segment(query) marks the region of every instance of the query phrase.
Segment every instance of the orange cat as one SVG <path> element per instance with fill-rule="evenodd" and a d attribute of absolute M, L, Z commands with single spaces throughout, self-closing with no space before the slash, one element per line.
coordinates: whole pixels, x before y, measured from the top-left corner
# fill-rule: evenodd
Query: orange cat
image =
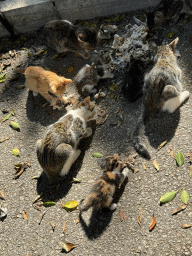
<path fill-rule="evenodd" d="M 64 77 L 59 76 L 55 73 L 50 71 L 45 70 L 42 68 L 38 66 L 30 66 L 25 69 L 24 74 L 26 79 L 25 84 L 28 88 L 29 90 L 33 91 L 33 95 L 35 96 L 39 93 L 47 100 L 50 102 L 53 107 L 53 108 L 57 108 L 60 109 L 61 107 L 57 105 L 58 103 L 65 104 L 67 100 L 72 96 L 70 94 L 66 99 L 63 95 L 66 90 L 68 84 L 72 82 L 72 80 Z"/>

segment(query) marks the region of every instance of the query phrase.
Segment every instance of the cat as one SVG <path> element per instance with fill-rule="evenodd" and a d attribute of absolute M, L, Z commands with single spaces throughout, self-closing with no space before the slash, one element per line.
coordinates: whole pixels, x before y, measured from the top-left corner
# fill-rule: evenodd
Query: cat
<path fill-rule="evenodd" d="M 157 46 L 153 42 L 152 45 L 153 51 L 155 56 L 154 60 L 155 64 L 151 71 L 145 75 L 144 79 L 143 94 L 144 94 L 143 99 L 144 110 L 138 121 L 135 129 L 133 133 L 133 144 L 137 152 L 145 158 L 150 159 L 150 155 L 145 147 L 142 143 L 140 138 L 140 134 L 141 128 L 147 124 L 151 118 L 155 116 L 160 110 L 165 111 L 172 113 L 184 103 L 189 97 L 189 91 L 183 91 L 181 80 L 182 73 L 180 68 L 177 63 L 177 59 L 175 55 L 175 49 L 179 39 L 175 38 L 170 44 L 165 45 Z"/>
<path fill-rule="evenodd" d="M 49 46 L 56 50 L 59 53 L 70 51 L 74 52 L 82 56 L 83 58 L 88 59 L 91 57 L 87 50 L 94 50 L 98 42 L 98 38 L 97 36 L 100 28 L 100 24 L 101 22 L 99 21 L 94 28 L 89 28 L 89 27 L 73 25 L 72 23 L 66 20 L 56 20 L 49 22 L 45 25 L 44 30 Z"/>
<path fill-rule="evenodd" d="M 97 84 L 100 79 L 113 78 L 114 76 L 115 75 L 111 73 L 108 71 L 104 69 L 102 65 L 95 65 L 95 63 L 93 63 L 90 65 L 87 64 L 83 67 L 82 67 L 74 78 L 73 81 L 73 85 L 74 83 L 76 87 L 80 94 L 88 96 L 87 95 L 93 94 L 97 92 L 97 89 L 93 88 L 98 85 Z"/>
<path fill-rule="evenodd" d="M 102 50 L 100 50 L 97 55 L 97 56 L 93 62 L 95 65 L 99 65 L 103 67 L 105 69 L 106 69 L 110 68 L 113 62 L 112 56 L 111 55 L 108 51 Z"/>
<path fill-rule="evenodd" d="M 72 165 L 77 159 L 82 151 L 77 148 L 81 139 L 88 137 L 92 135 L 92 128 L 87 126 L 87 122 L 92 118 L 93 118 L 96 112 L 96 108 L 94 103 L 90 101 L 90 97 L 88 97 L 82 102 L 78 102 L 74 105 L 74 109 L 70 110 L 62 117 L 55 123 L 49 126 L 43 138 L 38 140 L 36 144 L 36 151 L 38 160 L 43 170 L 47 175 L 49 179 L 50 183 L 54 183 L 58 182 L 61 178 L 67 175 Z"/>
<path fill-rule="evenodd" d="M 125 168 L 122 173 L 120 172 L 122 169 L 122 164 L 118 163 L 116 167 L 114 167 L 114 169 L 110 171 L 106 170 L 104 170 L 102 175 L 96 182 L 91 190 L 90 194 L 89 194 L 84 203 L 82 202 L 85 200 L 81 200 L 80 204 L 79 205 L 80 215 L 81 215 L 83 211 L 87 211 L 90 207 L 93 207 L 93 211 L 97 211 L 102 209 L 103 208 L 108 208 L 112 211 L 116 209 L 117 205 L 118 204 L 112 203 L 113 199 L 113 196 L 115 192 L 116 188 L 118 188 L 120 184 L 124 182 L 124 181 L 128 175 L 128 168 Z"/>
<path fill-rule="evenodd" d="M 126 96 L 130 102 L 133 102 L 143 95 L 143 90 L 144 74 L 146 70 L 146 65 L 143 61 L 134 59 L 134 58 L 131 54 L 130 60 L 131 61 L 127 63 L 124 69 L 125 71 L 123 78 L 123 92 Z"/>
<path fill-rule="evenodd" d="M 50 102 L 53 107 L 53 108 L 57 108 L 60 109 L 62 105 L 63 104 L 67 103 L 67 102 L 71 96 L 70 94 L 66 99 L 63 95 L 66 90 L 68 84 L 72 83 L 72 80 L 67 78 L 58 76 L 56 73 L 49 71 L 45 70 L 41 67 L 37 66 L 29 66 L 24 70 L 24 74 L 26 79 L 25 84 L 28 89 L 32 91 L 33 91 L 33 95 L 35 96 L 39 93 L 48 101 Z M 61 106 L 58 105 L 60 104 Z"/>
<path fill-rule="evenodd" d="M 145 11 L 145 13 L 147 17 L 147 25 L 149 29 L 150 32 L 152 33 L 159 28 L 163 26 L 162 25 L 165 20 L 169 20 L 172 24 L 174 24 L 178 21 L 180 14 L 184 13 L 188 15 L 192 15 L 192 0 L 161 0 L 159 4 L 156 6 L 152 12 Z"/>

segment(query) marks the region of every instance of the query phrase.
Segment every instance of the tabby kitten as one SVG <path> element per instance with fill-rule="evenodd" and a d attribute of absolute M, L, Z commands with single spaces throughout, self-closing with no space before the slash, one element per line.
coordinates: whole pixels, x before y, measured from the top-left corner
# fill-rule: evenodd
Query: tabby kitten
<path fill-rule="evenodd" d="M 111 171 L 104 170 L 103 174 L 102 175 L 96 182 L 91 190 L 90 194 L 89 194 L 84 203 L 82 199 L 81 202 L 79 206 L 80 214 L 80 216 L 83 211 L 87 211 L 90 207 L 93 207 L 93 211 L 97 211 L 102 209 L 103 208 L 108 208 L 112 211 L 116 209 L 117 205 L 114 203 L 112 203 L 113 199 L 113 196 L 115 192 L 115 189 L 118 188 L 121 183 L 125 180 L 128 175 L 128 168 L 125 168 L 122 173 L 120 172 L 122 169 L 122 164 L 119 163 L 115 168 Z"/>
<path fill-rule="evenodd" d="M 38 160 L 43 170 L 47 175 L 51 183 L 57 182 L 60 178 L 67 175 L 72 165 L 77 159 L 82 151 L 77 148 L 81 139 L 91 136 L 93 130 L 89 127 L 87 127 L 87 123 L 90 119 L 94 117 L 95 113 L 95 104 L 90 101 L 90 97 L 87 97 L 84 101 L 80 103 L 78 101 L 74 108 L 69 111 L 55 123 L 49 126 L 43 138 L 38 140 L 36 144 L 36 151 Z"/>
<path fill-rule="evenodd" d="M 150 32 L 154 32 L 154 30 L 162 26 L 162 23 L 166 20 L 170 20 L 170 22 L 174 24 L 175 23 L 178 21 L 180 14 L 184 13 L 188 15 L 192 15 L 192 0 L 161 0 L 159 4 L 156 6 L 152 12 L 146 12 L 147 18 L 147 25 L 149 29 Z"/>
<path fill-rule="evenodd" d="M 183 91 L 181 80 L 181 76 L 182 72 L 177 63 L 177 59 L 175 55 L 175 51 L 176 45 L 179 39 L 177 38 L 167 45 L 156 46 L 153 42 L 153 50 L 155 54 L 155 64 L 151 71 L 145 75 L 144 81 L 143 94 L 144 94 L 143 101 L 144 109 L 142 114 L 139 119 L 133 134 L 133 143 L 136 151 L 144 157 L 150 159 L 150 155 L 145 147 L 142 143 L 140 138 L 140 134 L 142 126 L 147 124 L 151 118 L 155 116 L 160 110 L 165 111 L 172 113 L 183 104 L 183 103 L 189 96 L 189 91 Z"/>
<path fill-rule="evenodd" d="M 65 98 L 63 95 L 66 90 L 68 84 L 72 82 L 72 80 L 67 78 L 58 76 L 56 73 L 49 71 L 45 70 L 42 68 L 38 66 L 30 66 L 25 69 L 24 74 L 26 79 L 25 84 L 28 89 L 32 91 L 35 97 L 39 92 L 47 101 L 49 101 L 53 107 L 53 108 L 57 108 L 59 109 L 62 107 L 57 104 L 61 105 L 66 103 L 71 96 L 71 95 Z"/>
<path fill-rule="evenodd" d="M 100 22 L 93 28 L 82 26 L 73 25 L 72 23 L 66 20 L 56 20 L 49 22 L 45 25 L 44 30 L 47 40 L 49 45 L 59 53 L 70 51 L 74 52 L 82 56 L 83 58 L 88 59 L 90 58 L 90 54 L 86 51 L 89 50 L 94 50 L 98 42 L 98 37 L 97 39 L 98 32 L 100 28 Z"/>
<path fill-rule="evenodd" d="M 79 70 L 79 71 L 73 80 L 73 82 L 80 93 L 84 95 L 88 95 L 93 94 L 97 92 L 97 89 L 93 88 L 98 85 L 97 84 L 100 79 L 113 78 L 114 76 L 115 75 L 106 70 L 105 69 L 102 65 L 95 65 L 94 63 L 90 65 L 87 64 Z"/>

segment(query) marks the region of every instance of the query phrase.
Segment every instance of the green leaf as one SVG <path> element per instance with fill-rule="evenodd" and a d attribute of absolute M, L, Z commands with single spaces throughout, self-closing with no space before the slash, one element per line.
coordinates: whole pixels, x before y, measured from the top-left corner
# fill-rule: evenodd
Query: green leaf
<path fill-rule="evenodd" d="M 22 167 L 22 164 L 20 163 L 16 164 L 15 163 L 15 167 Z"/>
<path fill-rule="evenodd" d="M 0 80 L 4 78 L 5 78 L 6 73 L 4 73 L 0 75 Z"/>
<path fill-rule="evenodd" d="M 45 202 L 42 204 L 46 207 L 50 207 L 56 204 L 55 202 L 49 200 Z"/>
<path fill-rule="evenodd" d="M 178 150 L 176 157 L 176 161 L 179 166 L 182 166 L 184 162 L 184 157 L 182 153 Z"/>
<path fill-rule="evenodd" d="M 16 149 L 12 149 L 12 154 L 16 156 L 19 156 L 20 154 L 20 150 L 15 148 Z"/>
<path fill-rule="evenodd" d="M 174 36 L 176 32 L 171 32 L 167 34 L 166 39 L 170 39 Z"/>
<path fill-rule="evenodd" d="M 109 88 L 111 91 L 115 91 L 119 89 L 117 82 L 116 84 L 113 84 L 109 86 Z"/>
<path fill-rule="evenodd" d="M 162 203 L 167 203 L 173 200 L 176 195 L 178 191 L 170 191 L 172 192 L 167 192 L 161 196 L 160 201 Z"/>
<path fill-rule="evenodd" d="M 20 131 L 20 126 L 18 122 L 14 122 L 12 121 L 11 120 L 10 125 L 14 130 L 16 130 Z"/>
<path fill-rule="evenodd" d="M 121 14 L 123 15 L 119 15 L 115 17 L 112 21 L 119 22 L 123 20 L 126 16 L 125 14 Z"/>
<path fill-rule="evenodd" d="M 111 19 L 105 19 L 102 21 L 107 22 L 111 22 Z"/>
<path fill-rule="evenodd" d="M 11 49 L 9 52 L 9 55 L 13 54 L 12 53 Z"/>
<path fill-rule="evenodd" d="M 3 120 L 3 122 L 7 120 L 12 116 L 10 115 L 14 115 L 14 110 L 12 110 Z"/>
<path fill-rule="evenodd" d="M 103 156 L 101 153 L 95 152 L 97 153 L 92 153 L 92 156 L 95 157 L 99 158 Z"/>
<path fill-rule="evenodd" d="M 186 190 L 183 189 L 181 195 L 181 201 L 186 204 L 187 204 L 189 199 L 189 195 Z"/>
<path fill-rule="evenodd" d="M 27 56 L 30 58 L 32 58 L 32 54 L 29 52 L 27 52 Z"/>
<path fill-rule="evenodd" d="M 72 211 L 76 209 L 79 204 L 77 201 L 72 200 L 70 201 L 69 201 L 62 205 L 63 208 L 67 211 Z"/>
<path fill-rule="evenodd" d="M 68 72 L 72 72 L 73 70 L 73 66 L 71 66 L 68 68 Z"/>
<path fill-rule="evenodd" d="M 140 18 L 139 16 L 139 20 L 143 22 L 146 20 L 145 16 L 141 16 Z"/>
<path fill-rule="evenodd" d="M 82 181 L 78 179 L 73 177 L 73 181 L 72 179 L 71 183 L 80 183 Z"/>

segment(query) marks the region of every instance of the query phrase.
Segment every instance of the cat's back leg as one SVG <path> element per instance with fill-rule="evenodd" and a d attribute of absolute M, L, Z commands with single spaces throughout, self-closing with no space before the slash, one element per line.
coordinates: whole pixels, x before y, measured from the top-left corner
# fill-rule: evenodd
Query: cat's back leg
<path fill-rule="evenodd" d="M 188 99 L 190 94 L 189 93 L 188 91 L 181 92 L 181 93 L 177 91 L 176 87 L 171 85 L 166 85 L 163 91 L 161 101 L 162 99 L 162 109 L 160 110 L 167 111 L 170 113 L 173 113 L 176 109 L 182 105 L 184 101 Z"/>
<path fill-rule="evenodd" d="M 36 143 L 36 151 L 38 155 L 40 155 L 42 151 L 43 145 L 43 139 L 39 139 Z"/>

